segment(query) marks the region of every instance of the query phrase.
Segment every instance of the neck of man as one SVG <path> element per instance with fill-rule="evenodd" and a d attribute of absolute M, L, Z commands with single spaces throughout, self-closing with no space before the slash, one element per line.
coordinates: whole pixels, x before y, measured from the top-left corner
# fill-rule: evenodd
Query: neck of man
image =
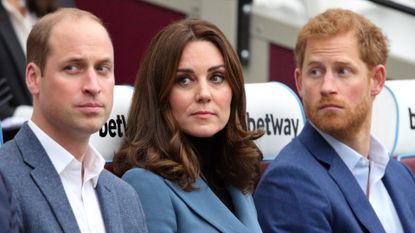
<path fill-rule="evenodd" d="M 364 124 L 358 131 L 350 132 L 349 132 L 345 130 L 341 130 L 337 132 L 329 132 L 330 135 L 340 141 L 354 150 L 363 156 L 367 158 L 368 158 L 370 146 L 371 137 L 370 132 L 370 124 Z"/>
<path fill-rule="evenodd" d="M 74 156 L 74 158 L 81 162 L 83 161 L 84 154 L 88 148 L 89 144 L 89 135 L 82 135 L 76 132 L 77 130 L 74 129 L 74 132 L 66 132 L 69 130 L 61 129 L 57 129 L 49 125 L 51 124 L 45 124 L 43 117 L 37 117 L 37 115 L 33 113 L 31 120 L 51 138 L 57 143 L 64 148 L 70 153 Z"/>

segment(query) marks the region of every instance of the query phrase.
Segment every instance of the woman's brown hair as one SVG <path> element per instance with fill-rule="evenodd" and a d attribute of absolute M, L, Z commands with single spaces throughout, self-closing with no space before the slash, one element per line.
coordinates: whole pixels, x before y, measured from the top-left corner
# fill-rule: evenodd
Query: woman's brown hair
<path fill-rule="evenodd" d="M 231 111 L 229 121 L 223 130 L 224 140 L 223 147 L 218 149 L 222 155 L 218 158 L 215 169 L 218 175 L 228 184 L 234 185 L 244 192 L 252 191 L 255 177 L 259 174 L 259 165 L 261 154 L 253 140 L 261 136 L 263 132 L 252 132 L 248 131 L 245 119 L 246 113 L 246 105 L 243 72 L 239 59 L 231 45 L 220 30 L 214 25 L 206 21 L 188 19 L 172 23 L 164 28 L 152 39 L 141 64 L 135 84 L 135 90 L 128 119 L 126 136 L 119 151 L 115 156 L 113 162 L 115 174 L 121 175 L 134 166 L 142 167 L 178 184 L 183 190 L 190 191 L 194 189 L 194 181 L 200 174 L 200 166 L 194 150 L 173 116 L 169 103 L 169 96 L 176 79 L 178 65 L 184 48 L 190 41 L 209 41 L 217 47 L 223 56 L 227 75 L 226 78 L 232 90 Z"/>

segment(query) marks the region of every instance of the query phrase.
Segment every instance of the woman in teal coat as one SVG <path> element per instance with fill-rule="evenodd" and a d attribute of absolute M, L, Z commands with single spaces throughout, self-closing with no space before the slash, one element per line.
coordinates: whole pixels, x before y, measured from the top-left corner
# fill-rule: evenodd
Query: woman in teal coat
<path fill-rule="evenodd" d="M 202 20 L 182 20 L 169 25 L 160 31 L 151 42 L 140 68 L 135 85 L 135 90 L 128 118 L 127 133 L 120 150 L 113 160 L 114 171 L 134 187 L 140 197 L 147 220 L 148 231 L 153 233 L 182 232 L 199 232 L 254 233 L 261 232 L 251 194 L 254 187 L 254 181 L 258 174 L 261 154 L 253 140 L 261 136 L 262 132 L 249 132 L 245 121 L 246 111 L 244 80 L 241 65 L 237 56 L 231 45 L 220 30 L 214 25 Z"/>

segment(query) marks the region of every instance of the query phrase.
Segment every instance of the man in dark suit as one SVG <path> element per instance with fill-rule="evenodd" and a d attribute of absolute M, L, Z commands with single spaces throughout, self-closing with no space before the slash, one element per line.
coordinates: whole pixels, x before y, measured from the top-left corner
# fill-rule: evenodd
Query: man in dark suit
<path fill-rule="evenodd" d="M 28 37 L 27 50 L 26 82 L 33 99 L 33 113 L 30 121 L 22 126 L 15 138 L 0 147 L 0 170 L 11 187 L 13 197 L 17 202 L 17 213 L 20 232 L 56 233 L 61 232 L 73 233 L 96 232 L 118 233 L 129 232 L 147 232 L 140 202 L 137 193 L 126 183 L 104 169 L 105 160 L 89 143 L 90 135 L 99 130 L 106 121 L 112 108 L 114 80 L 114 55 L 112 43 L 108 33 L 98 18 L 88 12 L 72 8 L 66 8 L 44 16 L 34 26 Z"/>
<path fill-rule="evenodd" d="M 0 1 L 0 120 L 13 115 L 16 107 L 20 105 L 32 105 L 31 96 L 25 85 L 25 55 L 22 47 L 20 44 L 9 17 L 8 13 Z"/>
<path fill-rule="evenodd" d="M 386 77 L 387 41 L 381 30 L 365 18 L 349 10 L 331 9 L 313 18 L 300 30 L 295 50 L 296 63 L 295 80 L 308 120 L 300 135 L 285 147 L 267 169 L 256 190 L 255 199 L 261 226 L 264 232 L 333 232 L 356 233 L 360 232 L 383 233 L 415 232 L 415 178 L 408 168 L 391 158 L 383 145 L 370 135 L 371 117 L 373 100 L 382 90 Z"/>
<path fill-rule="evenodd" d="M 24 49 L 19 41 L 18 37 L 19 37 L 12 23 L 10 14 L 6 9 L 5 4 L 10 7 L 9 11 L 13 8 L 17 8 L 14 11 L 18 15 L 18 8 L 21 9 L 22 14 L 27 15 L 32 14 L 34 19 L 42 16 L 47 13 L 55 10 L 59 7 L 74 7 L 75 5 L 72 0 L 57 0 L 47 1 L 46 5 L 44 0 L 28 0 L 26 4 L 19 6 L 22 1 L 16 1 L 0 0 L 0 120 L 4 119 L 13 115 L 18 106 L 31 106 L 32 102 L 31 95 L 27 89 L 25 82 L 25 65 L 26 63 Z M 21 37 L 25 37 L 25 35 L 20 35 Z M 19 18 L 26 17 L 22 15 L 23 16 Z"/>
<path fill-rule="evenodd" d="M 11 191 L 9 187 L 5 181 L 2 174 L 0 172 L 0 226 L 1 232 L 8 233 L 17 233 L 18 231 L 17 219 L 16 210 L 15 200 L 13 199 L 11 195 Z"/>

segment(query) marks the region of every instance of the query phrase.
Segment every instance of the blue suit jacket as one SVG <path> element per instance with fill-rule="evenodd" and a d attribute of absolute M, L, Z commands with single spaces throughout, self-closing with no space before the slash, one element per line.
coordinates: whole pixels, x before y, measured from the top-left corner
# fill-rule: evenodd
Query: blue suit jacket
<path fill-rule="evenodd" d="M 27 124 L 24 124 L 17 134 L 14 139 L 8 142 L 0 147 L 0 170 L 12 188 L 12 195 L 17 201 L 17 208 L 20 232 L 31 233 L 57 233 L 61 232 L 72 233 L 80 233 L 80 231 L 65 192 L 59 176 L 54 167 L 40 143 Z M 105 226 L 108 233 L 141 232 L 147 232 L 144 217 L 137 194 L 130 186 L 109 172 L 105 170 L 100 174 L 96 188 L 96 192 L 99 200 Z"/>
<path fill-rule="evenodd" d="M 198 188 L 190 192 L 186 192 L 174 183 L 142 168 L 132 168 L 124 174 L 123 179 L 132 185 L 139 194 L 146 217 L 149 232 L 154 233 L 168 233 L 172 232 L 189 233 L 199 232 L 202 233 L 216 232 L 231 233 L 257 233 L 262 232 L 258 224 L 257 215 L 251 195 L 245 195 L 233 186 L 228 189 L 230 194 L 235 208 L 236 216 L 226 207 L 210 189 L 202 179 L 198 178 L 195 184 Z"/>
<path fill-rule="evenodd" d="M 0 230 L 1 232 L 10 233 L 17 233 L 18 231 L 17 219 L 16 206 L 14 200 L 11 195 L 11 191 L 9 185 L 5 181 L 2 174 L 0 172 Z"/>
<path fill-rule="evenodd" d="M 305 232 L 309 233 L 318 232 L 355 233 L 362 232 L 381 233 L 385 232 L 371 205 L 349 169 L 333 149 L 311 125 L 307 123 L 300 135 L 285 147 L 270 165 L 264 174 L 257 188 L 254 199 L 257 206 L 260 223 L 264 232 Z M 386 168 L 385 174 L 382 180 L 393 202 L 399 216 L 405 233 L 415 233 L 415 178 L 408 168 L 396 161 L 390 160 Z"/>

